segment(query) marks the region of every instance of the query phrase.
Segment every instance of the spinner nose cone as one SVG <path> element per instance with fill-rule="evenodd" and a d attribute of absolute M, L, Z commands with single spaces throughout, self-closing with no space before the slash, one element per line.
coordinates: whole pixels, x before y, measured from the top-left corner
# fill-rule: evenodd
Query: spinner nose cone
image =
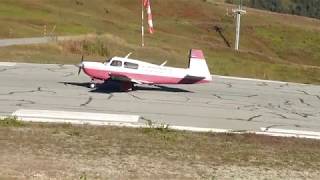
<path fill-rule="evenodd" d="M 76 65 L 79 69 L 78 72 L 78 76 L 81 72 L 81 71 L 84 67 L 84 63 L 82 62 Z"/>

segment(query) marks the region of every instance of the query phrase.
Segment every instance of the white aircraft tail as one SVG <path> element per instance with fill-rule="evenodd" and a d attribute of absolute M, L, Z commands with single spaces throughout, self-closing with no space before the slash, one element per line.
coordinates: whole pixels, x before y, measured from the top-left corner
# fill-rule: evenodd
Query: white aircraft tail
<path fill-rule="evenodd" d="M 211 81 L 212 79 L 210 72 L 208 67 L 202 50 L 192 49 L 190 50 L 189 61 L 189 68 L 188 66 L 190 73 L 191 76 L 204 77 L 206 81 L 207 80 Z"/>

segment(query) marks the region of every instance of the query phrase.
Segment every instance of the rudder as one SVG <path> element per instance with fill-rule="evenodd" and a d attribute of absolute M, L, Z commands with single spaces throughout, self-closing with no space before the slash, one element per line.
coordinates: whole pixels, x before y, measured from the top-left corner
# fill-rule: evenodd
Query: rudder
<path fill-rule="evenodd" d="M 212 79 L 210 72 L 208 67 L 202 50 L 195 49 L 191 49 L 190 51 L 189 58 L 189 67 L 188 67 L 190 71 L 190 75 L 195 76 L 201 77 L 205 77 L 205 80 L 207 80 L 211 81 Z"/>

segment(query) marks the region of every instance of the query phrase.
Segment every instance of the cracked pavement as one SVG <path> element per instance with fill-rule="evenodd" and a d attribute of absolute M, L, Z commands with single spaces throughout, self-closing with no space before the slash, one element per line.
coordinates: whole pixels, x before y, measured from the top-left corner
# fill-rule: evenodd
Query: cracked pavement
<path fill-rule="evenodd" d="M 94 91 L 86 87 L 91 80 L 83 74 L 76 76 L 77 68 L 73 65 L 46 65 L 18 63 L 13 67 L 0 66 L 0 115 L 8 115 L 18 109 L 36 109 L 90 112 L 107 113 L 130 114 L 140 115 L 144 118 L 173 125 L 198 127 L 231 129 L 235 131 L 258 130 L 262 127 L 280 127 L 286 129 L 320 131 L 320 86 L 264 81 L 243 80 L 213 76 L 213 82 L 209 84 L 193 85 L 147 86 L 138 86 L 136 91 L 128 92 L 111 92 L 107 90 Z"/>

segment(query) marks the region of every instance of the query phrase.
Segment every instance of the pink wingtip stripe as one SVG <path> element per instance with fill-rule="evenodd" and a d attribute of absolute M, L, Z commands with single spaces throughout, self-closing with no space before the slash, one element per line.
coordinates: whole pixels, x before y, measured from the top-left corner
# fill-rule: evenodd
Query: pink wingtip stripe
<path fill-rule="evenodd" d="M 203 50 L 192 49 L 191 52 L 191 58 L 204 59 L 204 55 L 202 51 Z"/>

